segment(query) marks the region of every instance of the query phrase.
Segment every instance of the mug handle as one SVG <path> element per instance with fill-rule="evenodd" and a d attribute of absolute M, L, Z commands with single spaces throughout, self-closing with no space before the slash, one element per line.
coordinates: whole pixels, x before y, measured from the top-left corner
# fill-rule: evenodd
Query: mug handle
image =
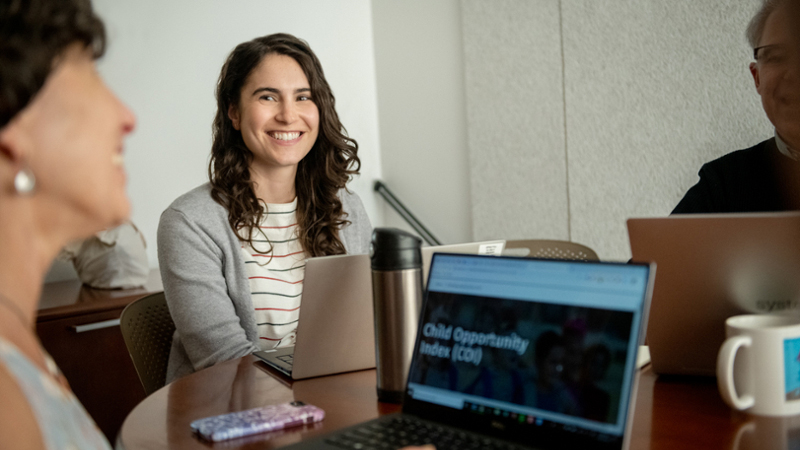
<path fill-rule="evenodd" d="M 717 379 L 719 391 L 724 401 L 730 406 L 739 410 L 743 410 L 754 406 L 754 398 L 750 395 L 746 395 L 739 397 L 735 391 L 733 368 L 736 355 L 741 346 L 749 347 L 753 344 L 750 336 L 742 335 L 738 335 L 730 338 L 726 340 L 720 349 L 717 362 Z"/>

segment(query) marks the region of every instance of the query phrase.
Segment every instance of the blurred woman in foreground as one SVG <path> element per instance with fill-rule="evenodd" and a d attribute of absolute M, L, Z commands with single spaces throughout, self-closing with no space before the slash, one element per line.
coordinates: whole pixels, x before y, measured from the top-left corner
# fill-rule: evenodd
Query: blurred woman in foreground
<path fill-rule="evenodd" d="M 53 259 L 65 244 L 119 224 L 128 218 L 130 207 L 125 191 L 125 176 L 122 164 L 123 140 L 134 128 L 135 120 L 132 114 L 106 87 L 96 70 L 94 61 L 104 52 L 105 36 L 103 24 L 84 0 L 10 0 L 0 4 L 0 250 L 0 418 L 0 434 L 3 448 L 25 449 L 32 448 L 110 448 L 107 442 L 72 393 L 60 372 L 41 346 L 35 332 L 36 312 L 44 277 Z"/>

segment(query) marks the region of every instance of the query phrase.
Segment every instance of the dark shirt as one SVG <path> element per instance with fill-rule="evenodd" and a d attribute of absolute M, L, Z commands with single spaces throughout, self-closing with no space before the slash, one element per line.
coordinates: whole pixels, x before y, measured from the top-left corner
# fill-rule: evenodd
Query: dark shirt
<path fill-rule="evenodd" d="M 772 212 L 798 209 L 796 200 L 787 195 L 800 177 L 800 164 L 780 153 L 773 138 L 744 150 L 735 151 L 703 165 L 699 172 L 700 180 L 685 195 L 671 214 L 700 213 Z"/>

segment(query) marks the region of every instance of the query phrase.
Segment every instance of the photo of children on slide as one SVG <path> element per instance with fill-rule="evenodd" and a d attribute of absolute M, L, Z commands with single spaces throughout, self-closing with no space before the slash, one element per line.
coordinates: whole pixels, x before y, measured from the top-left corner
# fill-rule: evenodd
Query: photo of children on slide
<path fill-rule="evenodd" d="M 524 302 L 493 299 L 489 302 L 473 296 L 430 292 L 429 304 L 437 305 L 424 316 L 418 363 L 409 381 L 511 403 L 532 405 L 537 408 L 606 423 L 616 423 L 624 373 L 625 357 L 634 313 L 534 302 Z"/>

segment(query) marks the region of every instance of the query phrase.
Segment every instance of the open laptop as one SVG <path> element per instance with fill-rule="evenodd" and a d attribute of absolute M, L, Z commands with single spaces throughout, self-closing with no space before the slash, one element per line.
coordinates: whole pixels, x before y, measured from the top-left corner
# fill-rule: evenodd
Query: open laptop
<path fill-rule="evenodd" d="M 389 415 L 289 447 L 295 449 L 318 448 L 395 448 L 432 443 L 439 449 L 456 448 L 625 449 L 631 432 L 632 401 L 636 388 L 636 357 L 648 308 L 653 271 L 648 265 L 583 262 L 438 253 L 434 256 L 401 414 Z"/>
<path fill-rule="evenodd" d="M 253 353 L 272 367 L 294 379 L 300 379 L 351 371 L 374 368 L 375 362 L 371 270 L 369 255 L 339 255 L 310 258 L 306 261 L 303 291 L 295 346 Z"/>
<path fill-rule="evenodd" d="M 656 373 L 715 376 L 718 351 L 725 338 L 725 320 L 732 315 L 752 313 L 800 314 L 800 213 L 777 213 L 678 215 L 659 218 L 634 218 L 627 221 L 633 261 L 652 261 L 657 264 L 659 274 L 655 284 L 647 337 L 653 369 Z"/>
<path fill-rule="evenodd" d="M 339 255 L 333 256 L 309 258 L 306 263 L 303 292 L 295 346 L 284 347 L 272 350 L 255 352 L 254 355 L 282 373 L 295 379 L 301 379 L 371 368 L 375 367 L 373 302 L 372 297 L 371 262 L 368 255 Z M 435 252 L 447 251 L 457 253 L 498 254 L 502 252 L 505 240 L 498 240 L 422 248 L 422 271 L 426 280 L 432 256 Z"/>

